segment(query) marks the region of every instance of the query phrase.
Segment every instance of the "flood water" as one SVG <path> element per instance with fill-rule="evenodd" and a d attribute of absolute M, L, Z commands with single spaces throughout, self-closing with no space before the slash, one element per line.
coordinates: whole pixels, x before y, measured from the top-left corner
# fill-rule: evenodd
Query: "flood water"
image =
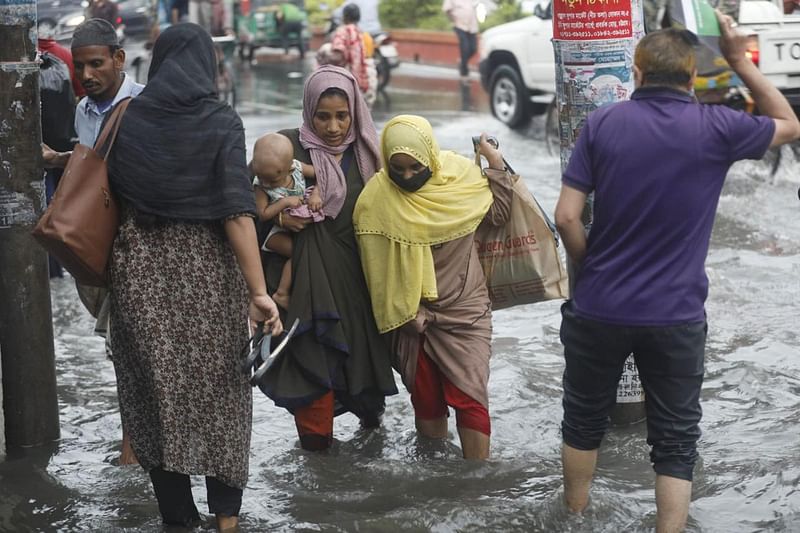
<path fill-rule="evenodd" d="M 409 398 L 398 379 L 399 395 L 389 398 L 382 428 L 371 432 L 360 431 L 356 417 L 347 414 L 335 420 L 335 444 L 328 453 L 306 453 L 299 448 L 292 417 L 255 392 L 250 481 L 244 495 L 241 523 L 243 531 L 317 531 L 330 532 L 455 531 L 584 532 L 649 531 L 655 526 L 654 474 L 649 463 L 644 424 L 612 429 L 603 444 L 590 509 L 582 516 L 568 515 L 561 501 L 560 441 L 562 352 L 558 337 L 560 302 L 552 301 L 495 312 L 490 398 L 493 430 L 491 459 L 483 464 L 462 461 L 453 419 L 447 443 L 418 442 Z M 688 530 L 701 532 L 800 531 L 800 343 L 797 302 L 800 297 L 800 206 L 797 195 L 800 165 L 790 148 L 785 148 L 777 174 L 770 175 L 771 161 L 738 163 L 729 176 L 720 204 L 707 265 L 711 288 L 707 306 L 709 329 L 703 402 L 704 415 Z M 53 308 L 62 439 L 50 449 L 15 451 L 0 466 L 0 531 L 161 531 L 160 520 L 147 475 L 139 468 L 115 466 L 121 434 L 112 365 L 105 355 L 102 340 L 91 335 L 93 323 L 77 299 L 71 279 L 52 281 Z M 487 114 L 485 97 L 474 83 L 466 106 L 456 84 L 440 80 L 440 92 L 397 78 L 390 93 L 391 102 L 377 105 L 375 115 L 379 127 L 392 113 L 413 112 L 429 116 L 441 146 L 468 153 L 471 135 L 486 131 L 497 135 L 505 154 L 546 209 L 552 212 L 559 191 L 559 160 L 548 152 L 537 121 L 523 134 L 506 129 Z M 241 91 L 242 112 L 250 146 L 261 133 L 299 125 L 298 78 L 272 76 L 261 66 L 249 74 L 258 79 Z M 204 483 L 197 477 L 193 486 L 199 509 L 206 512 Z M 214 530 L 210 518 L 203 529 Z"/>

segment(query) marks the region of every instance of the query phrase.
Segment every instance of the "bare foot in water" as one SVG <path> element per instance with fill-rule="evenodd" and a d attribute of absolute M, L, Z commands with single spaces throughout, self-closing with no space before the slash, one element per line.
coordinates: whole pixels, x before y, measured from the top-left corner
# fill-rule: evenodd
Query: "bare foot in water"
<path fill-rule="evenodd" d="M 134 465 L 138 464 L 138 460 L 131 446 L 130 438 L 127 432 L 123 430 L 123 435 L 122 448 L 119 460 L 119 465 Z"/>
<path fill-rule="evenodd" d="M 221 514 L 217 514 L 216 517 L 217 527 L 217 531 L 221 533 L 230 533 L 239 532 L 240 530 L 238 522 L 238 517 L 234 517 L 226 516 Z"/>
<path fill-rule="evenodd" d="M 285 310 L 288 310 L 289 303 L 290 299 L 288 294 L 278 290 L 272 296 L 273 301 L 280 307 Z"/>

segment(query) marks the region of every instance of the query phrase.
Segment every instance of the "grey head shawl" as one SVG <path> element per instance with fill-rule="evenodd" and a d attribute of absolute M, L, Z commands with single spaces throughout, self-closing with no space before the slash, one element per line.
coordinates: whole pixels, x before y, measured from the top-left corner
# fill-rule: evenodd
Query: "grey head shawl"
<path fill-rule="evenodd" d="M 147 85 L 139 96 L 133 99 L 124 116 L 117 140 L 109 160 L 109 171 L 112 189 L 141 212 L 163 218 L 204 221 L 222 219 L 235 214 L 255 213 L 255 204 L 246 163 L 245 138 L 241 119 L 227 104 L 219 101 L 216 92 L 216 56 L 210 36 L 199 26 L 187 23 L 173 26 L 164 31 L 155 43 Z"/>

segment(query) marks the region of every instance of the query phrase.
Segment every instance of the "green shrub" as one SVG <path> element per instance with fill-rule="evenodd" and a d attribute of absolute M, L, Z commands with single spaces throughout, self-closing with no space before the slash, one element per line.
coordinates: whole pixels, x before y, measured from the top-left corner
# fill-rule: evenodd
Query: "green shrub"
<path fill-rule="evenodd" d="M 524 16 L 520 7 L 516 0 L 496 0 L 497 8 L 489 14 L 484 22 L 480 26 L 482 31 L 495 26 L 508 22 L 520 19 Z"/>
<path fill-rule="evenodd" d="M 308 15 L 309 25 L 310 27 L 326 26 L 331 15 L 334 10 L 345 2 L 345 0 L 305 0 L 305 9 Z"/>
<path fill-rule="evenodd" d="M 379 15 L 382 26 L 389 28 L 409 28 L 431 30 L 449 30 L 453 27 L 442 10 L 442 0 L 381 0 L 379 7 Z M 480 26 L 482 30 L 507 22 L 522 18 L 523 14 L 517 0 L 495 0 L 497 7 Z"/>
<path fill-rule="evenodd" d="M 445 14 L 441 11 L 442 0 L 381 0 L 379 7 L 379 14 L 381 25 L 387 28 L 408 28 L 434 30 L 445 30 L 450 29 L 451 25 Z"/>

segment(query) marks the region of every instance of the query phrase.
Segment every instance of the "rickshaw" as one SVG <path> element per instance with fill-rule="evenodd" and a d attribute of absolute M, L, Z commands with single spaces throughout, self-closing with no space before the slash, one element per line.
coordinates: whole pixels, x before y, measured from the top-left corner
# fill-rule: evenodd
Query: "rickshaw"
<path fill-rule="evenodd" d="M 304 2 L 300 0 L 292 2 L 282 2 L 274 0 L 252 0 L 240 3 L 240 12 L 237 22 L 237 29 L 239 41 L 239 55 L 242 60 L 247 59 L 252 62 L 256 48 L 263 46 L 277 48 L 286 48 L 295 47 L 303 51 L 308 50 L 310 35 L 308 28 L 307 15 L 304 9 Z M 280 30 L 277 14 L 284 3 L 291 3 L 298 7 L 302 15 L 301 31 L 289 31 L 284 42 L 284 38 Z"/>

